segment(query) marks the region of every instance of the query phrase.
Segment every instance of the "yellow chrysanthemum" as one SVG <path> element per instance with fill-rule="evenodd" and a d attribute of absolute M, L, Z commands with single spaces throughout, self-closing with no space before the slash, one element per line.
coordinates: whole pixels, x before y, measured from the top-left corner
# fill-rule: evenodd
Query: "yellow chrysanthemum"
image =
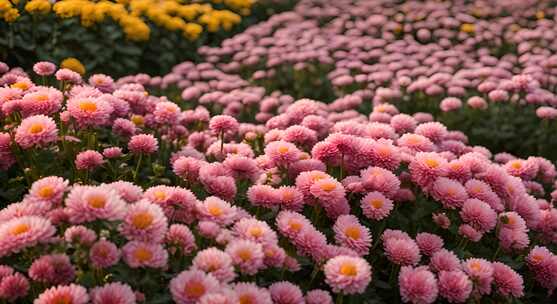
<path fill-rule="evenodd" d="M 69 69 L 80 74 L 80 75 L 84 75 L 86 71 L 86 70 L 84 66 L 78 59 L 71 57 L 70 57 L 63 60 L 60 65 L 62 69 L 63 68 Z"/>
<path fill-rule="evenodd" d="M 10 23 L 15 22 L 20 15 L 18 10 L 14 8 L 10 8 L 3 13 L 3 18 L 6 22 Z"/>
<path fill-rule="evenodd" d="M 26 11 L 32 14 L 46 14 L 50 12 L 51 10 L 51 5 L 49 1 L 47 0 L 33 0 L 26 3 L 25 8 Z"/>

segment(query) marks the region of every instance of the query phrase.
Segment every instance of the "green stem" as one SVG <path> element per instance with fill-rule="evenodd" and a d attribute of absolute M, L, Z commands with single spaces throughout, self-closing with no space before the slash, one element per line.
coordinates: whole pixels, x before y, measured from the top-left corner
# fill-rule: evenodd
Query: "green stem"
<path fill-rule="evenodd" d="M 224 131 L 223 129 L 220 133 L 221 144 L 220 147 L 220 153 L 222 157 L 224 157 L 223 153 L 224 143 Z"/>
<path fill-rule="evenodd" d="M 336 304 L 342 304 L 343 302 L 343 294 L 338 294 L 336 300 Z"/>
<path fill-rule="evenodd" d="M 143 155 L 143 153 L 140 153 L 138 159 L 135 170 L 134 169 L 133 177 L 134 183 L 137 183 L 137 179 L 141 163 Z"/>

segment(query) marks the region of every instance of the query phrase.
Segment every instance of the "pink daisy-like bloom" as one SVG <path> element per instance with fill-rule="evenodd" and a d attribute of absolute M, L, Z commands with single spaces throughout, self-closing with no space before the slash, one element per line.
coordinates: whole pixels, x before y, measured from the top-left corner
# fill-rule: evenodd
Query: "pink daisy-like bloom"
<path fill-rule="evenodd" d="M 451 223 L 450 219 L 448 217 L 445 213 L 434 213 L 433 215 L 432 213 L 432 218 L 435 224 L 437 224 L 440 228 L 444 229 L 448 229 L 450 227 Z"/>
<path fill-rule="evenodd" d="M 530 180 L 534 178 L 538 173 L 539 167 L 538 163 L 530 159 L 526 160 L 520 159 L 514 159 L 505 163 L 504 167 L 506 171 L 510 174 L 521 178 L 524 180 Z"/>
<path fill-rule="evenodd" d="M 424 233 L 418 233 L 416 237 L 416 242 L 419 248 L 421 253 L 431 257 L 435 252 L 436 252 L 442 249 L 444 245 L 443 239 L 439 236 L 435 234 L 428 233 L 422 232 Z"/>
<path fill-rule="evenodd" d="M 68 188 L 69 182 L 61 177 L 53 176 L 48 176 L 40 179 L 34 182 L 31 186 L 28 197 L 37 202 L 46 203 L 53 205 L 60 205 L 62 201 L 63 196 L 65 192 Z"/>
<path fill-rule="evenodd" d="M 429 266 L 431 270 L 435 272 L 446 271 L 453 271 L 461 269 L 461 263 L 458 257 L 451 251 L 445 249 L 441 249 L 433 254 L 430 259 L 430 263 Z"/>
<path fill-rule="evenodd" d="M 108 147 L 110 148 L 105 148 L 102 153 L 103 156 L 109 159 L 112 159 L 121 157 L 123 155 L 122 148 L 118 147 Z"/>
<path fill-rule="evenodd" d="M 408 266 L 403 266 L 400 271 L 398 281 L 399 281 L 400 293 L 403 302 L 420 303 L 433 303 L 437 299 L 438 293 L 438 287 L 436 278 L 425 266 L 415 268 Z"/>
<path fill-rule="evenodd" d="M 188 270 L 180 273 L 170 281 L 169 287 L 174 301 L 179 304 L 195 304 L 203 296 L 208 293 L 219 291 L 220 285 L 219 281 L 210 274 L 207 274 L 199 270 Z"/>
<path fill-rule="evenodd" d="M 308 171 L 302 172 L 296 177 L 296 183 L 295 181 L 296 186 L 302 193 L 306 199 L 312 197 L 312 194 L 310 193 L 310 189 L 316 181 L 323 179 L 330 178 L 328 174 L 322 171 L 314 170 Z"/>
<path fill-rule="evenodd" d="M 483 232 L 479 231 L 470 225 L 468 224 L 463 224 L 459 226 L 458 230 L 458 234 L 472 241 L 472 242 L 476 242 L 480 241 L 483 236 Z"/>
<path fill-rule="evenodd" d="M 195 182 L 198 178 L 199 172 L 201 165 L 201 161 L 193 157 L 181 156 L 175 160 L 172 164 L 173 168 L 173 172 L 178 176 L 187 181 L 191 183 Z"/>
<path fill-rule="evenodd" d="M 418 263 L 421 257 L 419 248 L 415 241 L 410 239 L 387 238 L 389 239 L 384 240 L 384 246 L 385 254 L 390 261 L 398 265 L 406 266 L 407 265 L 414 265 Z"/>
<path fill-rule="evenodd" d="M 143 268 L 147 267 L 152 268 L 163 268 L 167 266 L 168 254 L 162 245 L 135 241 L 131 241 L 122 246 L 122 252 L 123 258 L 127 265 L 132 268 Z"/>
<path fill-rule="evenodd" d="M 90 85 L 100 90 L 101 92 L 106 93 L 111 93 L 114 91 L 115 87 L 114 80 L 110 76 L 103 74 L 95 74 L 90 77 L 88 81 Z"/>
<path fill-rule="evenodd" d="M 474 283 L 474 287 L 476 292 L 480 295 L 486 295 L 491 293 L 491 286 L 493 279 L 493 274 L 494 270 L 492 264 L 484 259 L 476 258 L 468 259 L 462 263 L 462 267 L 463 271 L 467 273 Z"/>
<path fill-rule="evenodd" d="M 88 303 L 90 299 L 86 289 L 79 285 L 73 284 L 68 285 L 59 285 L 48 289 L 44 291 L 34 300 L 33 304 L 56 304 L 63 303 L 80 304 L 84 304 Z"/>
<path fill-rule="evenodd" d="M 9 204 L 8 206 L 0 210 L 0 222 L 8 221 L 8 220 L 24 216 L 44 216 L 48 213 L 51 208 L 47 205 L 38 203 L 28 199 L 24 199 L 22 202 Z"/>
<path fill-rule="evenodd" d="M 400 181 L 397 176 L 390 171 L 379 167 L 370 167 L 366 169 L 361 171 L 361 181 L 364 188 L 369 192 L 376 191 L 382 192 L 386 197 L 392 198 L 397 192 L 400 188 Z"/>
<path fill-rule="evenodd" d="M 171 125 L 176 123 L 181 112 L 179 106 L 172 102 L 168 101 L 163 101 L 158 103 L 157 103 L 153 112 L 154 117 L 156 122 L 160 124 L 167 124 Z"/>
<path fill-rule="evenodd" d="M 418 152 L 415 156 L 415 158 L 409 165 L 409 170 L 411 175 L 412 181 L 421 187 L 427 189 L 439 176 L 443 176 L 446 174 L 448 162 L 437 153 Z"/>
<path fill-rule="evenodd" d="M 264 151 L 266 156 L 277 166 L 282 167 L 286 167 L 293 163 L 299 159 L 300 151 L 294 144 L 284 141 L 275 141 L 266 145 Z"/>
<path fill-rule="evenodd" d="M 72 265 L 68 256 L 64 254 L 53 254 L 51 255 L 44 255 L 34 261 L 29 268 L 28 273 L 30 278 L 39 282 L 55 285 L 71 283 L 75 277 L 75 271 L 73 265 Z"/>
<path fill-rule="evenodd" d="M 492 262 L 493 272 L 493 279 L 497 292 L 503 296 L 507 297 L 512 296 L 516 298 L 521 298 L 524 294 L 524 284 L 522 276 L 515 271 L 507 265 L 499 262 Z"/>
<path fill-rule="evenodd" d="M 433 198 L 441 202 L 445 208 L 451 209 L 460 208 L 464 202 L 468 197 L 466 190 L 460 182 L 443 177 L 438 177 L 433 184 L 431 193 Z"/>
<path fill-rule="evenodd" d="M 555 288 L 557 288 L 557 256 L 552 253 L 549 249 L 545 247 L 535 246 L 530 252 L 526 258 L 526 262 L 529 268 L 533 274 L 536 281 L 543 287 L 547 289 L 549 294 L 552 294 Z"/>
<path fill-rule="evenodd" d="M 276 190 L 276 195 L 279 200 L 279 206 L 284 209 L 295 211 L 302 211 L 304 203 L 303 195 L 297 188 L 289 186 L 282 186 Z"/>
<path fill-rule="evenodd" d="M 530 242 L 529 237 L 526 230 L 520 229 L 516 229 L 500 228 L 497 236 L 500 242 L 501 247 L 506 250 L 510 250 L 514 249 L 519 250 L 524 249 L 528 246 Z"/>
<path fill-rule="evenodd" d="M 92 304 L 105 304 L 109 303 L 114 304 L 135 304 L 137 303 L 134 291 L 132 289 L 129 285 L 123 283 L 117 282 L 109 283 L 102 286 L 91 289 L 90 293 Z"/>
<path fill-rule="evenodd" d="M 218 280 L 222 283 L 228 283 L 232 281 L 236 276 L 232 262 L 231 257 L 226 253 L 214 247 L 212 247 L 198 252 L 192 262 L 192 269 L 195 269 L 203 271 L 206 273 L 211 274 Z"/>
<path fill-rule="evenodd" d="M 109 123 L 111 113 L 113 112 L 113 108 L 108 102 L 101 98 L 75 96 L 77 97 L 70 98 L 67 102 L 67 109 L 70 115 L 76 122 L 79 127 L 96 127 L 105 125 Z"/>
<path fill-rule="evenodd" d="M 305 304 L 303 294 L 300 288 L 292 283 L 285 281 L 279 281 L 281 282 L 276 282 L 272 284 L 268 287 L 272 299 L 274 304 Z"/>
<path fill-rule="evenodd" d="M 112 126 L 112 132 L 122 137 L 130 137 L 136 133 L 138 129 L 135 124 L 131 121 L 126 119 L 120 118 L 116 118 Z"/>
<path fill-rule="evenodd" d="M 281 211 L 276 218 L 276 225 L 279 232 L 283 235 L 290 239 L 295 239 L 300 232 L 305 229 L 312 226 L 312 222 L 301 214 L 295 212 L 287 211 Z"/>
<path fill-rule="evenodd" d="M 119 228 L 120 233 L 127 239 L 148 242 L 161 242 L 164 238 L 168 228 L 168 224 L 167 219 L 161 207 L 146 200 L 142 200 L 132 205 L 128 206 L 127 211 Z"/>
<path fill-rule="evenodd" d="M 427 122 L 421 124 L 417 126 L 414 132 L 416 134 L 424 136 L 430 139 L 433 143 L 438 143 L 445 139 L 448 134 L 447 128 L 442 124 L 438 122 Z"/>
<path fill-rule="evenodd" d="M 165 242 L 169 248 L 169 250 L 172 254 L 173 251 L 172 246 L 180 250 L 181 254 L 186 255 L 192 252 L 198 248 L 195 242 L 195 238 L 193 234 L 189 228 L 185 225 L 179 224 L 172 224 L 169 228 L 165 238 Z"/>
<path fill-rule="evenodd" d="M 137 201 L 142 198 L 143 192 L 142 188 L 130 182 L 124 181 L 116 181 L 107 185 L 118 193 L 122 199 L 128 203 L 132 203 Z"/>
<path fill-rule="evenodd" d="M 482 97 L 476 96 L 472 96 L 474 97 L 470 97 L 467 101 L 467 105 L 472 108 L 475 109 L 484 110 L 488 108 L 488 105 L 486 101 Z"/>
<path fill-rule="evenodd" d="M 237 209 L 229 203 L 219 198 L 213 196 L 207 198 L 202 202 L 198 202 L 196 205 L 197 214 L 200 220 L 204 220 L 213 221 L 224 226 L 233 222 L 237 214 Z"/>
<path fill-rule="evenodd" d="M 37 75 L 42 76 L 48 76 L 53 74 L 56 70 L 56 65 L 53 63 L 46 61 L 40 61 L 42 62 L 38 62 L 33 65 L 33 70 Z"/>
<path fill-rule="evenodd" d="M 439 295 L 450 303 L 464 303 L 469 297 L 473 289 L 473 285 L 472 282 L 465 273 L 459 270 L 455 270 L 453 271 L 442 271 L 438 274 L 439 288 Z"/>
<path fill-rule="evenodd" d="M 198 301 L 199 304 L 232 304 L 239 303 L 238 297 L 234 291 L 226 287 L 221 289 L 218 291 L 212 292 L 204 294 Z"/>
<path fill-rule="evenodd" d="M 66 199 L 66 211 L 72 223 L 81 223 L 93 221 L 99 219 L 108 220 L 112 221 L 122 219 L 125 214 L 127 205 L 112 188 L 106 185 L 96 186 L 98 187 L 88 186 L 78 186 L 73 187 Z"/>
<path fill-rule="evenodd" d="M 18 273 L 14 273 L 6 276 L 0 279 L 0 299 L 7 300 L 8 302 L 12 302 L 27 295 L 30 287 L 29 281 L 22 274 Z"/>
<path fill-rule="evenodd" d="M 271 298 L 271 295 L 268 290 L 257 286 L 255 283 L 249 282 L 241 282 L 233 285 L 233 288 L 238 297 L 240 303 L 251 304 L 272 304 L 273 302 Z"/>
<path fill-rule="evenodd" d="M 430 152 L 435 150 L 435 146 L 433 142 L 432 142 L 426 137 L 421 135 L 408 133 L 401 136 L 397 141 L 397 145 L 400 147 L 405 147 L 417 152 Z"/>
<path fill-rule="evenodd" d="M 237 180 L 243 179 L 244 180 L 248 180 L 253 182 L 257 180 L 261 172 L 255 160 L 251 158 L 245 156 L 239 155 L 233 155 L 229 154 L 223 162 L 223 164 L 230 172 L 232 176 Z"/>
<path fill-rule="evenodd" d="M 324 290 L 316 289 L 309 291 L 306 294 L 305 298 L 306 304 L 333 304 L 333 300 L 329 292 Z"/>
<path fill-rule="evenodd" d="M 55 76 L 57 80 L 74 84 L 78 84 L 82 82 L 82 78 L 80 74 L 69 69 L 63 68 L 56 71 Z"/>
<path fill-rule="evenodd" d="M 92 150 L 88 150 L 78 153 L 74 162 L 77 169 L 80 170 L 92 170 L 98 167 L 103 165 L 105 161 L 102 154 L 96 151 Z"/>
<path fill-rule="evenodd" d="M 352 294 L 358 294 L 363 293 L 371 281 L 371 267 L 366 260 L 358 257 L 345 256 L 341 255 L 328 260 L 324 266 L 325 280 L 335 293 Z"/>
<path fill-rule="evenodd" d="M 276 233 L 269 226 L 266 222 L 262 221 L 252 218 L 244 218 L 237 221 L 234 225 L 233 230 L 238 238 L 243 239 L 250 240 L 259 243 L 263 245 L 268 245 L 275 244 L 278 242 Z"/>
<path fill-rule="evenodd" d="M 372 240 L 369 230 L 365 226 L 361 225 L 356 217 L 352 215 L 342 215 L 337 218 L 332 230 L 335 232 L 335 240 L 340 245 L 352 249 L 360 255 L 363 256 L 367 255 L 371 246 Z"/>
<path fill-rule="evenodd" d="M 475 179 L 471 179 L 466 182 L 465 187 L 469 196 L 469 197 L 477 199 L 482 201 L 488 204 L 494 211 L 500 212 L 504 210 L 504 207 L 502 203 L 500 198 L 495 193 L 488 184 L 482 181 Z"/>
<path fill-rule="evenodd" d="M 52 88 L 42 88 L 35 91 L 29 92 L 23 96 L 19 103 L 23 117 L 28 117 L 32 115 L 51 115 L 59 111 L 61 107 L 64 98 L 63 94 L 59 90 Z"/>
<path fill-rule="evenodd" d="M 130 141 L 128 143 L 128 148 L 132 153 L 137 154 L 151 154 L 155 153 L 158 149 L 158 141 L 153 135 L 149 134 L 139 134 L 131 137 Z"/>
<path fill-rule="evenodd" d="M 240 272 L 250 275 L 257 273 L 263 266 L 263 262 L 264 256 L 263 247 L 259 244 L 252 241 L 246 240 L 232 240 L 226 247 L 225 251 L 232 259 L 234 265 L 238 266 Z"/>
<path fill-rule="evenodd" d="M 239 125 L 237 120 L 233 117 L 226 115 L 217 115 L 213 116 L 209 122 L 209 127 L 211 131 L 215 134 L 228 133 L 234 133 L 238 131 Z"/>
<path fill-rule="evenodd" d="M 56 231 L 55 227 L 51 223 L 50 221 L 44 218 L 36 216 L 22 216 L 24 217 L 14 218 L 0 224 L 0 257 L 7 256 L 20 251 L 25 248 L 34 246 L 38 244 L 50 242 Z"/>
<path fill-rule="evenodd" d="M 89 251 L 89 258 L 92 266 L 98 268 L 107 268 L 117 264 L 121 257 L 121 253 L 117 246 L 113 243 L 109 241 L 105 240 L 99 240 L 98 242 L 94 243 L 91 247 Z"/>
<path fill-rule="evenodd" d="M 440 109 L 444 112 L 448 112 L 456 110 L 461 108 L 462 106 L 462 102 L 460 99 L 453 97 L 450 97 L 443 99 L 440 104 Z"/>
<path fill-rule="evenodd" d="M 197 229 L 200 236 L 211 239 L 215 239 L 221 232 L 223 230 L 221 226 L 217 223 L 216 223 L 212 221 L 201 220 L 203 221 L 199 221 Z"/>
<path fill-rule="evenodd" d="M 312 186 L 310 187 L 309 192 L 316 198 L 321 201 L 329 203 L 329 202 L 337 200 L 345 197 L 345 192 L 344 188 L 340 182 L 333 178 L 326 178 L 324 179 L 320 179 L 314 182 Z"/>
<path fill-rule="evenodd" d="M 379 192 L 371 192 L 361 199 L 360 205 L 363 211 L 363 214 L 367 217 L 374 220 L 381 220 L 388 217 L 394 206 L 392 201 Z"/>
<path fill-rule="evenodd" d="M 24 149 L 28 149 L 34 147 L 44 147 L 58 140 L 58 129 L 53 119 L 44 115 L 36 115 L 25 118 L 17 128 L 16 130 L 14 139 L 16 143 Z"/>
<path fill-rule="evenodd" d="M 489 231 L 493 229 L 497 223 L 497 213 L 486 203 L 480 200 L 476 199 L 467 199 L 464 203 L 459 213 L 462 220 L 481 232 L 485 232 Z"/>
<path fill-rule="evenodd" d="M 94 230 L 92 230 L 84 226 L 76 225 L 77 226 L 72 226 L 66 229 L 64 233 L 64 238 L 66 242 L 71 243 L 75 243 L 80 244 L 85 246 L 89 246 L 97 240 L 97 235 Z"/>

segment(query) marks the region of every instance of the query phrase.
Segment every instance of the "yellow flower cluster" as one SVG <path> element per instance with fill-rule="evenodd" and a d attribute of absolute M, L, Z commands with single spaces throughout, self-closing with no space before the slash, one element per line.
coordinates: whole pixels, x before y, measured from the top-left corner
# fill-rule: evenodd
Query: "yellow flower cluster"
<path fill-rule="evenodd" d="M 147 22 L 151 22 L 158 27 L 171 31 L 179 31 L 187 38 L 193 40 L 197 39 L 205 29 L 209 32 L 216 32 L 222 29 L 228 31 L 235 25 L 241 22 L 241 15 L 248 14 L 255 0 L 213 0 L 213 2 L 220 2 L 232 10 L 216 10 L 208 3 L 200 3 L 182 4 L 182 0 L 61 0 L 53 4 L 48 0 L 28 0 L 24 6 L 25 12 L 34 15 L 47 14 L 52 11 L 60 18 L 79 18 L 82 26 L 87 27 L 100 23 L 109 18 L 118 23 L 122 28 L 128 39 L 135 41 L 145 41 L 149 39 L 151 30 Z M 15 6 L 20 0 L 0 0 L 0 18 L 8 22 L 14 22 L 21 14 Z"/>
<path fill-rule="evenodd" d="M 18 10 L 12 4 L 12 3 L 17 5 L 18 1 L 14 1 L 10 2 L 9 0 L 0 0 L 0 19 L 2 19 L 9 23 L 15 22 L 16 20 L 20 15 Z"/>

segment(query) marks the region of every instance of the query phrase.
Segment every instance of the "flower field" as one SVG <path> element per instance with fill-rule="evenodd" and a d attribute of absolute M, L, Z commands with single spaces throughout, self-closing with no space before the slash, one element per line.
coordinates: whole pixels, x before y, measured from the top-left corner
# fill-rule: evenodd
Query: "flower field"
<path fill-rule="evenodd" d="M 330 1 L 302 0 L 297 2 L 228 0 L 194 3 L 142 0 L 93 2 L 84 0 L 44 1 L 0 1 L 0 30 L 17 42 L 5 48 L 6 62 L 0 64 L 0 303 L 67 304 L 179 303 L 184 304 L 523 303 L 557 303 L 557 172 L 556 168 L 557 70 L 557 4 L 553 1 Z M 114 33 L 113 45 L 87 44 L 108 33 Z M 50 37 L 54 32 L 60 44 L 45 45 L 32 37 Z M 113 55 L 129 47 L 142 49 L 141 54 Z M 42 45 L 20 49 L 28 40 Z M 55 25 L 52 33 L 39 29 Z"/>

